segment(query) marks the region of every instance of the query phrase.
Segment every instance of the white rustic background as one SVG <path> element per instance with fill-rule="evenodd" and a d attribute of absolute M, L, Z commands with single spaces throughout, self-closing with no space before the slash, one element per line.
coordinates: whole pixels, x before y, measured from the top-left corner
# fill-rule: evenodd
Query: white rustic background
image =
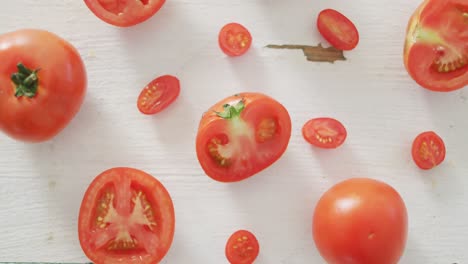
<path fill-rule="evenodd" d="M 88 93 L 81 111 L 65 130 L 53 140 L 42 144 L 23 144 L 0 134 L 0 261 L 41 261 L 86 262 L 77 238 L 77 216 L 83 193 L 93 178 L 104 170 L 116 166 L 130 166 L 150 172 L 167 187 L 174 200 L 177 224 L 174 242 L 163 263 L 225 263 L 224 248 L 227 237 L 235 230 L 245 228 L 254 231 L 262 245 L 258 263 L 324 263 L 315 247 L 311 233 L 312 212 L 320 195 L 335 183 L 346 178 L 364 176 L 383 180 L 396 188 L 405 200 L 409 214 L 409 237 L 402 263 L 441 264 L 468 263 L 468 174 L 467 149 L 468 109 L 466 89 L 444 94 L 429 92 L 416 85 L 405 71 L 402 59 L 403 42 L 408 19 L 421 0 L 296 0 L 292 1 L 276 0 L 171 0 L 149 21 L 131 28 L 116 28 L 98 20 L 80 0 L 17 0 L 2 2 L 0 9 L 0 33 L 27 27 L 49 30 L 67 39 L 79 50 L 86 64 L 89 80 Z M 248 180 L 235 184 L 219 184 L 204 175 L 196 159 L 194 142 L 200 116 L 207 108 L 222 98 L 240 91 L 258 91 L 271 95 L 286 106 L 293 118 L 293 132 L 289 147 L 282 158 L 268 169 Z M 316 15 L 324 8 L 336 8 L 355 22 L 361 36 L 358 48 L 344 54 L 349 60 L 333 64 L 307 62 L 301 51 L 270 50 L 263 47 L 268 44 L 317 44 L 324 41 L 315 28 Z M 180 97 L 172 106 L 156 116 L 144 116 L 136 109 L 136 99 L 143 86 L 153 78 L 163 74 L 173 74 L 179 77 L 182 89 Z M 318 150 L 307 145 L 301 135 L 301 127 L 308 119 L 320 116 L 332 116 L 342 121 L 350 134 L 345 144 L 337 150 Z M 432 171 L 421 171 L 413 163 L 410 154 L 412 140 L 419 132 L 433 129 L 445 139 L 448 152 L 445 163 Z M 250 29 L 254 39 L 252 48 L 244 57 L 228 58 L 217 47 L 217 35 L 220 28 L 230 21 L 240 22 Z"/>

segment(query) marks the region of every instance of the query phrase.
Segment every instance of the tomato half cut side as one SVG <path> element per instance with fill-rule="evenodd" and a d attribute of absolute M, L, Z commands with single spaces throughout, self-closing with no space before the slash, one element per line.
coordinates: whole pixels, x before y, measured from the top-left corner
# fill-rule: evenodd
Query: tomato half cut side
<path fill-rule="evenodd" d="M 412 156 L 414 161 L 419 168 L 426 170 L 432 169 L 440 164 L 444 161 L 446 153 L 445 145 L 441 137 L 432 131 L 427 131 L 420 134 L 414 139 L 412 147 Z"/>
<path fill-rule="evenodd" d="M 317 19 L 317 27 L 322 36 L 334 47 L 340 50 L 351 50 L 355 48 L 358 44 L 359 40 L 359 33 L 354 23 L 341 13 L 335 10 L 331 9 L 325 9 L 320 12 Z"/>
<path fill-rule="evenodd" d="M 78 228 L 80 245 L 88 258 L 97 264 L 131 263 L 140 264 L 151 264 L 158 263 L 167 253 L 173 240 L 175 225 L 174 207 L 170 195 L 163 185 L 154 177 L 138 169 L 121 167 L 108 169 L 96 177 L 89 186 L 83 198 L 79 213 Z"/>
<path fill-rule="evenodd" d="M 144 114 L 150 115 L 158 113 L 165 109 L 175 101 L 178 97 L 180 93 L 180 84 L 179 80 L 175 77 L 170 75 L 164 75 L 155 79 L 148 84 L 144 87 L 139 96 L 137 102 L 137 106 L 140 112 Z"/>
<path fill-rule="evenodd" d="M 309 143 L 317 147 L 329 149 L 336 148 L 342 145 L 345 141 L 347 137 L 347 131 L 343 124 L 339 121 L 333 118 L 325 117 L 311 119 L 305 123 L 302 129 L 302 133 L 305 140 Z"/>
<path fill-rule="evenodd" d="M 158 12 L 165 2 L 165 0 L 84 0 L 85 3 L 90 10 L 101 20 L 109 24 L 120 27 L 128 27 L 136 25 L 145 21 L 152 17 L 152 16 Z"/>
<path fill-rule="evenodd" d="M 411 17 L 408 24 L 404 50 L 404 61 L 406 69 L 411 77 L 421 86 L 426 89 L 438 92 L 449 92 L 468 86 L 468 2 L 465 0 L 449 0 L 445 1 L 431 0 L 425 0 L 418 8 Z"/>
<path fill-rule="evenodd" d="M 254 234 L 249 231 L 245 230 L 239 230 L 235 232 L 228 238 L 225 249 L 225 253 L 226 257 L 231 264 L 252 264 L 258 256 L 260 248 L 258 241 Z"/>
<path fill-rule="evenodd" d="M 277 161 L 284 153 L 288 145 L 291 134 L 291 121 L 288 111 L 279 102 L 268 96 L 260 93 L 241 93 L 223 99 L 213 106 L 205 113 L 200 121 L 196 141 L 196 147 L 197 157 L 202 168 L 207 175 L 213 179 L 222 182 L 234 182 L 246 179 L 265 169 Z"/>
<path fill-rule="evenodd" d="M 238 23 L 229 23 L 223 27 L 219 33 L 218 41 L 221 49 L 226 55 L 231 56 L 240 56 L 247 52 L 251 46 L 252 42 L 252 37 L 249 31 L 242 25 Z"/>

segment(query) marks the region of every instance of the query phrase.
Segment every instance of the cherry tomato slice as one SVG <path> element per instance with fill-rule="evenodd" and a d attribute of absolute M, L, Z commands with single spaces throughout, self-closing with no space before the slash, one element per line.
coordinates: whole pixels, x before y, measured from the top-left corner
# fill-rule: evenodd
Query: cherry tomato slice
<path fill-rule="evenodd" d="M 151 81 L 148 85 L 144 87 L 139 96 L 137 102 L 137 107 L 141 113 L 149 115 L 158 113 L 165 109 L 177 99 L 180 93 L 180 84 L 179 80 L 175 77 L 170 75 L 163 75 Z"/>
<path fill-rule="evenodd" d="M 445 145 L 441 137 L 432 131 L 427 131 L 420 134 L 414 139 L 412 147 L 412 156 L 414 161 L 419 168 L 426 170 L 432 169 L 442 163 L 445 159 L 446 151 Z"/>
<path fill-rule="evenodd" d="M 357 45 L 359 41 L 359 34 L 357 29 L 353 23 L 349 19 L 339 12 L 335 10 L 331 9 L 325 9 L 319 13 L 317 20 L 317 27 L 322 36 L 334 47 L 341 50 L 350 50 L 354 49 Z"/>
<path fill-rule="evenodd" d="M 166 0 L 83 0 L 88 7 L 98 18 L 107 23 L 115 26 L 124 27 L 129 27 L 144 22 L 150 18 L 162 7 Z"/>
<path fill-rule="evenodd" d="M 259 244 L 254 234 L 249 231 L 245 230 L 238 230 L 230 236 L 226 244 L 225 253 L 228 260 L 231 264 L 249 264 L 253 263 L 259 254 Z"/>
<path fill-rule="evenodd" d="M 79 212 L 78 231 L 80 244 L 86 256 L 96 264 L 126 263 L 141 264 L 150 264 L 159 263 L 167 253 L 173 240 L 175 225 L 175 214 L 171 197 L 165 188 L 157 179 L 142 171 L 132 168 L 125 168 L 112 168 L 103 172 L 95 178 L 89 186 L 83 198 Z"/>
<path fill-rule="evenodd" d="M 221 49 L 226 55 L 231 56 L 238 56 L 242 55 L 247 52 L 251 45 L 252 41 L 252 37 L 249 31 L 243 26 L 237 23 L 229 23 L 222 28 L 219 34 L 218 42 Z"/>
<path fill-rule="evenodd" d="M 312 119 L 305 123 L 302 129 L 302 133 L 305 140 L 311 144 L 317 147 L 330 149 L 339 147 L 343 144 L 347 136 L 347 132 L 345 128 L 342 123 L 335 119 L 326 117 Z"/>

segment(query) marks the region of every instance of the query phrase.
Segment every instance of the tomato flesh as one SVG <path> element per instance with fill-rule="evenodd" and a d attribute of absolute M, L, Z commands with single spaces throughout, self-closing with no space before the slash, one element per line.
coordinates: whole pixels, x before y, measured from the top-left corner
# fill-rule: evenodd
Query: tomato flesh
<path fill-rule="evenodd" d="M 326 117 L 321 118 L 316 118 L 312 119 L 305 123 L 302 129 L 302 133 L 305 140 L 316 147 L 332 149 L 330 148 L 336 148 L 342 145 L 346 139 L 348 133 L 342 123 L 335 119 Z"/>
<path fill-rule="evenodd" d="M 175 77 L 170 75 L 164 75 L 155 79 L 145 86 L 141 92 L 138 98 L 137 103 L 138 108 L 141 113 L 149 115 L 159 113 L 165 109 L 175 101 L 178 97 L 180 93 L 180 84 L 179 80 Z"/>
<path fill-rule="evenodd" d="M 357 29 L 355 25 L 345 16 L 339 12 L 335 10 L 331 9 L 325 9 L 319 13 L 317 20 L 317 27 L 322 36 L 334 47 L 341 50 L 350 50 L 354 49 L 357 45 L 359 41 L 359 34 Z"/>
<path fill-rule="evenodd" d="M 244 230 L 238 230 L 231 235 L 226 243 L 225 252 L 226 257 L 231 264 L 252 264 L 258 256 L 260 247 L 258 241 L 254 235 L 250 231 Z"/>
<path fill-rule="evenodd" d="M 131 168 L 112 168 L 98 175 L 90 185 L 83 199 L 79 215 L 79 225 L 78 229 L 80 244 L 85 254 L 96 264 L 126 263 L 132 259 L 132 263 L 151 264 L 156 263 L 162 259 L 168 251 L 172 242 L 174 231 L 174 208 L 168 192 L 160 182 L 145 172 Z"/>
<path fill-rule="evenodd" d="M 440 92 L 447 92 L 459 89 L 468 85 L 468 29 L 467 24 L 468 18 L 468 3 L 463 0 L 449 0 L 445 1 L 425 0 L 418 8 L 411 17 L 407 29 L 407 35 L 405 43 L 404 56 L 405 67 L 410 75 L 418 84 L 427 89 Z"/>
<path fill-rule="evenodd" d="M 426 170 L 432 169 L 440 164 L 444 161 L 446 153 L 445 145 L 441 137 L 432 131 L 427 131 L 420 134 L 414 139 L 412 149 L 412 156 L 414 161 L 419 168 Z"/>
<path fill-rule="evenodd" d="M 312 227 L 314 241 L 322 257 L 330 264 L 359 264 L 363 263 L 370 264 L 397 264 L 403 253 L 406 245 L 408 228 L 407 211 L 404 201 L 394 188 L 383 182 L 366 178 L 353 178 L 341 182 L 335 185 L 323 194 L 319 200 L 314 210 Z"/>
<path fill-rule="evenodd" d="M 291 119 L 286 109 L 277 101 L 263 94 L 257 93 L 243 93 L 223 99 L 206 112 L 200 122 L 196 142 L 197 157 L 206 174 L 217 181 L 226 182 L 233 182 L 245 179 L 265 169 L 281 157 L 288 145 L 291 133 Z"/>
<path fill-rule="evenodd" d="M 242 55 L 247 52 L 251 45 L 252 41 L 252 37 L 249 31 L 245 27 L 240 24 L 236 23 L 229 23 L 222 28 L 219 34 L 218 42 L 221 49 L 226 55 L 231 56 L 238 56 Z"/>
<path fill-rule="evenodd" d="M 124 27 L 128 27 L 136 25 L 145 21 L 152 17 L 156 13 L 157 13 L 164 4 L 166 0 L 84 0 L 85 3 L 94 14 L 103 21 L 114 26 Z"/>

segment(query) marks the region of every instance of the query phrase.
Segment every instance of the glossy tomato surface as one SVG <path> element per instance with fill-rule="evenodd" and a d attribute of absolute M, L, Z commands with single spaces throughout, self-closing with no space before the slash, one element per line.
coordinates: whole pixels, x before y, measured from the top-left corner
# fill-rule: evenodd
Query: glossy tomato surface
<path fill-rule="evenodd" d="M 87 6 L 98 18 L 107 23 L 115 26 L 126 27 L 134 26 L 147 20 L 158 12 L 165 2 L 165 0 L 83 0 Z"/>
<path fill-rule="evenodd" d="M 381 181 L 365 178 L 352 178 L 341 182 L 335 185 L 323 194 L 316 206 L 314 211 L 312 228 L 314 241 L 322 257 L 330 264 L 397 264 L 402 255 L 406 246 L 408 223 L 406 206 L 398 192 L 391 186 Z"/>
<path fill-rule="evenodd" d="M 414 139 L 412 147 L 412 156 L 415 163 L 419 168 L 426 170 L 432 169 L 440 164 L 445 160 L 446 150 L 444 142 L 441 137 L 432 131 L 427 131 L 420 134 Z"/>
<path fill-rule="evenodd" d="M 218 41 L 221 49 L 226 55 L 231 56 L 238 56 L 242 55 L 248 51 L 252 43 L 252 37 L 250 33 L 247 28 L 242 25 L 238 23 L 229 23 L 223 27 L 219 33 Z"/>
<path fill-rule="evenodd" d="M 180 93 L 180 83 L 178 79 L 174 76 L 168 75 L 163 75 L 153 80 L 147 85 L 143 89 L 140 94 L 137 101 L 137 106 L 140 112 L 144 114 L 150 115 L 158 113 L 162 111 L 171 105 L 178 97 Z"/>
<path fill-rule="evenodd" d="M 354 23 L 341 13 L 333 9 L 325 9 L 319 13 L 317 20 L 317 27 L 322 36 L 334 47 L 341 50 L 351 50 L 355 48 L 359 42 L 359 33 Z"/>
<path fill-rule="evenodd" d="M 330 149 L 339 147 L 343 144 L 347 136 L 347 132 L 343 124 L 339 121 L 333 118 L 325 117 L 315 118 L 311 119 L 305 123 L 302 129 L 302 133 L 305 140 L 311 144 L 317 147 Z"/>
<path fill-rule="evenodd" d="M 242 180 L 252 176 L 268 167 L 280 158 L 287 148 L 291 134 L 291 120 L 288 112 L 284 106 L 269 96 L 259 93 L 252 93 L 246 92 L 225 98 L 207 110 L 200 121 L 196 141 L 196 150 L 198 159 L 203 169 L 207 175 L 215 180 L 223 182 L 233 182 Z"/>
<path fill-rule="evenodd" d="M 22 29 L 0 35 L 0 130 L 15 139 L 28 142 L 41 142 L 51 139 L 64 129 L 79 111 L 85 96 L 87 84 L 87 77 L 84 64 L 78 52 L 70 43 L 51 32 L 33 29 Z"/>
<path fill-rule="evenodd" d="M 447 92 L 459 89 L 468 86 L 468 1 L 464 0 L 425 0 L 418 8 L 411 17 L 408 25 L 404 51 L 404 61 L 406 69 L 412 78 L 421 86 L 432 91 Z"/>
<path fill-rule="evenodd" d="M 78 231 L 80 244 L 86 256 L 96 264 L 155 264 L 162 260 L 168 251 L 173 240 L 175 225 L 175 220 L 173 202 L 166 188 L 155 178 L 143 171 L 132 168 L 119 167 L 106 170 L 97 176 L 89 186 L 83 198 L 79 214 Z"/>
<path fill-rule="evenodd" d="M 231 235 L 228 239 L 225 249 L 225 253 L 226 257 L 231 264 L 252 264 L 258 256 L 260 248 L 258 241 L 254 234 L 247 230 L 238 230 Z"/>

